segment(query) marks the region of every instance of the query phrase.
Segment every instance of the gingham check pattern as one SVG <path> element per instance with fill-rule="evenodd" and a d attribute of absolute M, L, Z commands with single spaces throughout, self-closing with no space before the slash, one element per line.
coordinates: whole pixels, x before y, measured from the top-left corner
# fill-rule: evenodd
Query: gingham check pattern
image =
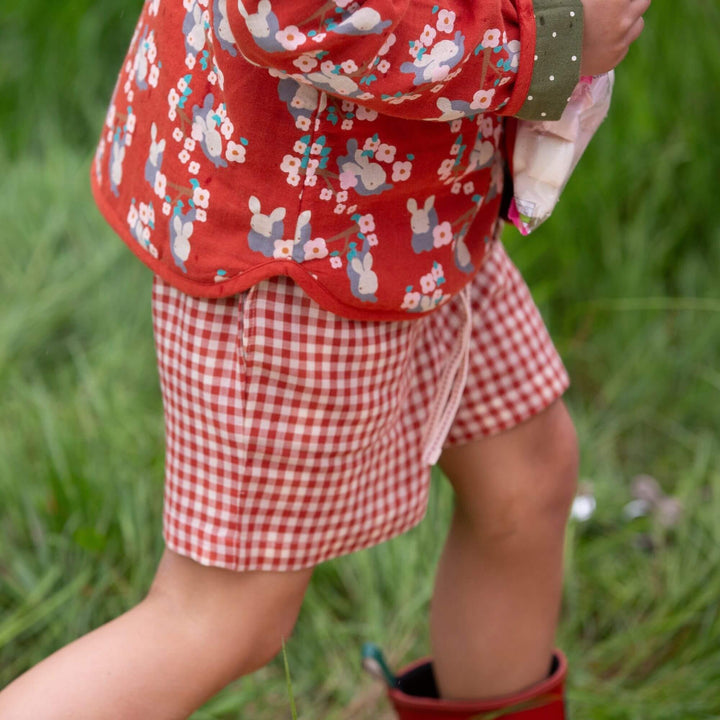
<path fill-rule="evenodd" d="M 448 371 L 447 360 L 461 332 L 464 314 L 457 311 L 458 298 L 418 321 L 385 323 L 349 321 L 323 310 L 287 278 L 275 277 L 229 299 L 190 298 L 156 277 L 153 289 L 153 316 L 166 423 L 166 476 L 163 526 L 167 547 L 204 564 L 239 570 L 296 570 L 382 542 L 411 528 L 421 520 L 426 509 L 430 472 L 422 457 L 430 433 L 431 410 Z M 457 444 L 507 429 L 545 408 L 567 387 L 567 376 L 522 278 L 497 242 L 470 288 L 472 330 L 468 381 L 446 443 Z"/>

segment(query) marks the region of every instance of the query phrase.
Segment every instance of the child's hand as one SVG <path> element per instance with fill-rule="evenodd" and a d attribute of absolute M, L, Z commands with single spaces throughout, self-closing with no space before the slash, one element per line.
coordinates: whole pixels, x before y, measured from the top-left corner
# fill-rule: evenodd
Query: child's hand
<path fill-rule="evenodd" d="M 640 35 L 644 27 L 643 15 L 650 6 L 651 0 L 582 0 L 584 8 L 584 30 L 581 75 L 598 75 L 608 72 L 619 64 L 628 52 L 630 46 Z"/>

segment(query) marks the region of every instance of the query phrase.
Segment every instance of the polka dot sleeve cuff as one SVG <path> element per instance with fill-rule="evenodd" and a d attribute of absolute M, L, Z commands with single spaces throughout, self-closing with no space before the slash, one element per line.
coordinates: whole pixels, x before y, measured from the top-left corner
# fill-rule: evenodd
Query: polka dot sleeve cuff
<path fill-rule="evenodd" d="M 583 7 L 580 0 L 535 0 L 534 7 L 536 26 L 536 42 L 533 73 L 530 89 L 526 100 L 516 117 L 528 120 L 555 120 L 559 119 L 579 78 L 580 64 L 583 34 Z"/>

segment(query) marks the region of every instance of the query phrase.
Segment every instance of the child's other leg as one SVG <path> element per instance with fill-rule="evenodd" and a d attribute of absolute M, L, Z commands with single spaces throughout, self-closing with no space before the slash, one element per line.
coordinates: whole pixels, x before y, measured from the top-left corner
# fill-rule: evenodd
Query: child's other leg
<path fill-rule="evenodd" d="M 542 680 L 549 670 L 561 598 L 564 531 L 577 482 L 577 442 L 573 424 L 562 401 L 558 401 L 530 420 L 506 432 L 444 451 L 440 464 L 456 492 L 456 506 L 448 539 L 439 565 L 431 614 L 431 634 L 436 672 L 442 696 L 449 699 L 476 699 L 514 692 Z"/>
<path fill-rule="evenodd" d="M 146 598 L 130 611 L 63 648 L 12 683 L 0 695 L 0 718 L 11 720 L 181 720 L 234 679 L 262 667 L 280 650 L 283 638 L 288 638 L 298 613 L 312 570 L 289 573 L 237 572 L 204 566 L 166 550 L 151 588 Z"/>

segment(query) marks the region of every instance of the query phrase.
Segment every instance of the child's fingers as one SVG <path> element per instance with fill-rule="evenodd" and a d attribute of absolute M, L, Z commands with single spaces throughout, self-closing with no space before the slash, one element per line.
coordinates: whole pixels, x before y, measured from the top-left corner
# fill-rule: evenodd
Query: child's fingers
<path fill-rule="evenodd" d="M 628 45 L 630 45 L 636 41 L 643 31 L 645 23 L 644 19 L 642 16 L 638 18 L 629 31 L 627 39 Z"/>

